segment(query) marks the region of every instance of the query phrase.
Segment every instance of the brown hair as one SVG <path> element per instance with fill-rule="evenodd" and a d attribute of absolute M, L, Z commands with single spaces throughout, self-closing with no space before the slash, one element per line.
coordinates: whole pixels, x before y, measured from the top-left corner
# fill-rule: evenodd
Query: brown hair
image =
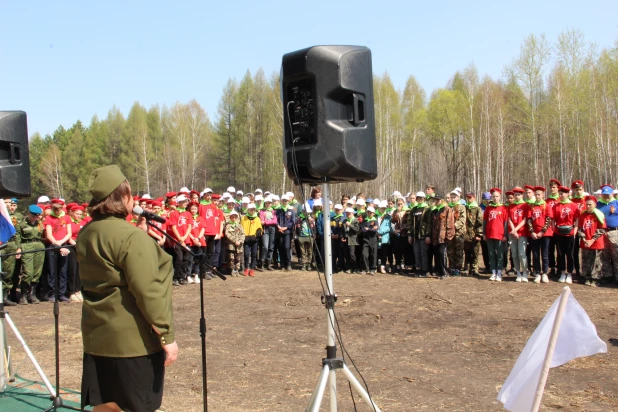
<path fill-rule="evenodd" d="M 131 191 L 130 186 L 127 180 L 125 180 L 110 194 L 105 198 L 98 202 L 93 199 L 90 202 L 88 206 L 90 214 L 93 218 L 108 215 L 112 215 L 126 217 L 130 212 L 126 207 L 124 200 L 127 197 L 131 197 Z"/>
<path fill-rule="evenodd" d="M 321 193 L 321 189 L 318 187 L 314 187 L 311 191 L 310 198 L 314 200 L 317 193 Z"/>

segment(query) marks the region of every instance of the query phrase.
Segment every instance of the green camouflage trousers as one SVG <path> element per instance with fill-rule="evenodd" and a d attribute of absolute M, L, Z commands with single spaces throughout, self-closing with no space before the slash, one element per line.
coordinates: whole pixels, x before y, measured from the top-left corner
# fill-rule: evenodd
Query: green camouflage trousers
<path fill-rule="evenodd" d="M 587 278 L 591 278 L 596 280 L 601 279 L 602 275 L 602 258 L 603 250 L 581 249 L 582 257 L 582 275 Z"/>
<path fill-rule="evenodd" d="M 241 262 L 243 258 L 243 245 L 239 246 L 233 245 L 234 249 L 228 250 L 226 251 L 227 255 L 227 260 L 229 269 L 239 271 L 241 266 Z"/>
<path fill-rule="evenodd" d="M 602 266 L 602 273 L 603 277 L 608 278 L 618 278 L 618 231 L 614 230 L 606 233 L 605 243 L 605 247 L 601 256 Z"/>
<path fill-rule="evenodd" d="M 33 253 L 23 254 L 21 257 L 22 262 L 23 280 L 26 284 L 38 283 L 42 273 L 45 256 L 45 252 L 37 252 Z M 31 243 L 22 243 L 21 248 L 23 253 L 24 252 L 45 248 L 42 242 L 33 242 Z"/>
<path fill-rule="evenodd" d="M 454 238 L 447 242 L 447 253 L 449 265 L 449 269 L 461 270 L 463 266 L 464 260 L 464 241 L 463 237 L 454 236 Z"/>
<path fill-rule="evenodd" d="M 19 266 L 18 264 L 19 262 L 15 256 L 10 256 L 5 258 L 1 255 L 12 253 L 16 253 L 17 249 L 15 242 L 7 242 L 7 245 L 0 255 L 1 261 L 1 271 L 7 274 L 2 276 L 3 289 L 9 290 L 13 287 L 13 283 L 14 275 Z"/>
<path fill-rule="evenodd" d="M 464 244 L 465 260 L 465 264 L 464 268 L 468 269 L 472 272 L 478 272 L 478 256 L 480 252 L 481 248 L 480 241 L 465 241 Z"/>

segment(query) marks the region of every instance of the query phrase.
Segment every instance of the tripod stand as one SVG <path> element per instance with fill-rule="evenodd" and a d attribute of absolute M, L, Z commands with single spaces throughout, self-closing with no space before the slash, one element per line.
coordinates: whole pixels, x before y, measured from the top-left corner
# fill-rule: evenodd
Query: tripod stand
<path fill-rule="evenodd" d="M 0 292 L 0 347 L 4 351 L 0 356 L 0 392 L 4 391 L 8 378 L 6 374 L 9 365 L 5 365 L 4 352 L 5 344 L 4 340 L 5 336 L 5 323 L 9 325 L 14 334 L 24 350 L 28 358 L 32 363 L 47 389 L 50 394 L 50 398 L 52 401 L 52 406 L 46 410 L 55 410 L 61 407 L 74 410 L 81 410 L 79 409 L 64 405 L 59 393 L 60 384 L 59 379 L 59 307 L 55 306 L 58 304 L 58 288 L 59 276 L 56 276 L 56 302 L 54 307 L 55 325 L 56 385 L 55 391 L 15 325 L 12 321 L 9 315 L 4 309 L 3 298 Z M 40 249 L 31 251 L 6 254 L 1 257 L 13 256 L 46 251 L 58 251 L 61 247 L 51 247 L 53 248 Z M 10 356 L 7 360 L 10 365 Z M 1 260 L 0 262 L 0 270 L 1 268 Z M 2 285 L 0 283 L 0 290 Z"/>
<path fill-rule="evenodd" d="M 330 412 L 337 412 L 336 370 L 341 370 L 346 378 L 358 393 L 368 404 L 372 406 L 374 412 L 380 412 L 380 409 L 374 403 L 366 390 L 355 377 L 345 363 L 343 358 L 336 356 L 336 339 L 334 327 L 335 320 L 334 309 L 336 298 L 333 287 L 332 272 L 332 255 L 329 194 L 329 184 L 325 182 L 322 186 L 323 199 L 324 254 L 323 258 L 324 264 L 327 289 L 324 301 L 327 311 L 328 320 L 327 325 L 327 331 L 328 343 L 326 349 L 327 355 L 322 361 L 322 368 L 319 378 L 306 409 L 307 412 L 318 412 L 320 408 L 327 383 L 330 383 L 329 388 L 329 392 Z"/>
<path fill-rule="evenodd" d="M 200 296 L 200 316 L 199 327 L 201 340 L 202 362 L 203 406 L 204 411 L 207 412 L 208 408 L 207 393 L 207 374 L 206 351 L 206 340 L 205 336 L 206 332 L 206 323 L 204 305 L 204 298 L 203 287 L 204 281 L 201 281 L 199 290 Z M 182 245 L 179 241 L 174 238 L 150 221 L 146 220 L 148 226 L 155 229 L 176 245 L 182 247 L 195 258 L 201 256 L 203 260 L 203 254 L 194 254 L 186 245 Z M 219 272 L 207 262 L 203 262 L 212 272 L 223 280 L 227 280 L 225 276 Z"/>

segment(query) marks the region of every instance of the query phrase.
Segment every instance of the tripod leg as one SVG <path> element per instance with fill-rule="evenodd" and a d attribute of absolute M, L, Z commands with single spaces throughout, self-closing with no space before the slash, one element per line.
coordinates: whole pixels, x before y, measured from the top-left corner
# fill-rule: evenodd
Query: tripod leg
<path fill-rule="evenodd" d="M 10 317 L 7 313 L 5 316 L 6 323 L 8 323 L 14 334 L 26 353 L 27 356 L 35 368 L 37 372 L 43 381 L 51 396 L 55 398 L 56 396 L 56 392 L 49 381 L 32 353 L 21 335 L 10 318 Z"/>
<path fill-rule="evenodd" d="M 329 371 L 329 367 L 325 364 L 322 369 L 318 381 L 310 399 L 309 403 L 306 409 L 306 412 L 318 412 L 321 404 L 326 386 L 328 381 Z"/>
<path fill-rule="evenodd" d="M 370 398 L 364 387 L 360 383 L 352 373 L 345 363 L 342 368 L 345 376 L 358 393 L 367 403 L 373 407 L 374 412 L 381 412 L 380 410 Z"/>
<path fill-rule="evenodd" d="M 330 412 L 337 412 L 337 401 L 336 378 L 336 369 L 332 369 L 329 373 L 329 394 Z"/>

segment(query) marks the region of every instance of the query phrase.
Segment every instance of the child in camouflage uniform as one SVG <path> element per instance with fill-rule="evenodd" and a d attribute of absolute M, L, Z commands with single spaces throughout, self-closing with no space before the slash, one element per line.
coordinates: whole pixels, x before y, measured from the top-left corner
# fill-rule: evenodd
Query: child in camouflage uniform
<path fill-rule="evenodd" d="M 242 226 L 239 222 L 239 215 L 237 211 L 234 210 L 229 213 L 229 221 L 226 225 L 224 231 L 225 231 L 227 259 L 230 270 L 230 276 L 239 276 L 240 265 L 243 254 L 243 247 L 245 238 L 245 234 Z"/>

